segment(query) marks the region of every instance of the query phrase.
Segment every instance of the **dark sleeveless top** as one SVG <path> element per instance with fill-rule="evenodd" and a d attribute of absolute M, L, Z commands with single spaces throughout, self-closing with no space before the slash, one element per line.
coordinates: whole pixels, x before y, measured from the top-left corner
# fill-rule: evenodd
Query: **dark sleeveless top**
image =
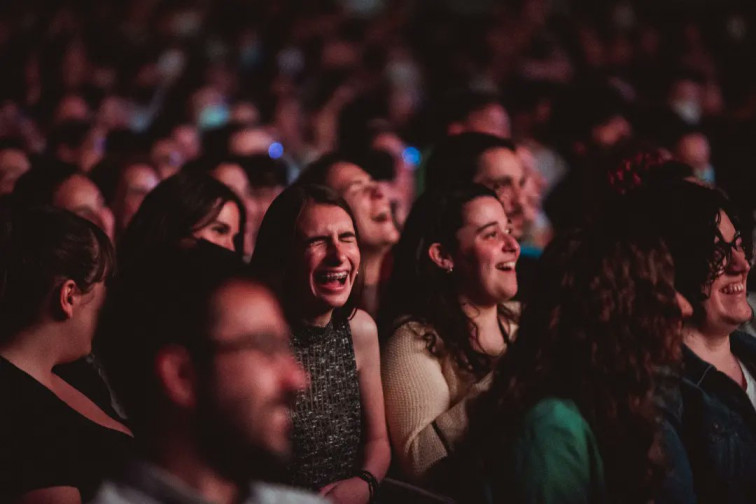
<path fill-rule="evenodd" d="M 293 454 L 289 468 L 289 476 L 291 485 L 314 489 L 318 489 L 332 482 L 353 477 L 360 466 L 362 435 L 360 392 L 349 320 L 333 320 L 325 327 L 302 326 L 293 328 L 292 340 L 295 355 L 309 375 L 310 383 L 309 388 L 298 396 L 292 415 L 293 424 L 292 439 Z"/>
<path fill-rule="evenodd" d="M 6 502 L 9 496 L 22 494 L 37 489 L 59 486 L 70 486 L 79 489 L 84 502 L 91 498 L 103 478 L 116 470 L 131 452 L 132 439 L 125 434 L 102 426 L 81 415 L 35 379 L 5 359 L 0 358 L 0 502 Z"/>

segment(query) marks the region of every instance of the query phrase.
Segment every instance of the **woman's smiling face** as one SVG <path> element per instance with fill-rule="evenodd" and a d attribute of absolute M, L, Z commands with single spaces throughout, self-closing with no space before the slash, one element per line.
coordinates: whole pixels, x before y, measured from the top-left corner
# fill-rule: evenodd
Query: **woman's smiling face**
<path fill-rule="evenodd" d="M 360 253 L 353 221 L 349 214 L 339 206 L 313 203 L 306 206 L 301 213 L 296 226 L 298 247 L 294 257 L 296 277 L 297 302 L 302 303 L 301 310 L 307 314 L 316 314 L 329 313 L 335 308 L 343 307 L 349 298 L 360 266 Z"/>

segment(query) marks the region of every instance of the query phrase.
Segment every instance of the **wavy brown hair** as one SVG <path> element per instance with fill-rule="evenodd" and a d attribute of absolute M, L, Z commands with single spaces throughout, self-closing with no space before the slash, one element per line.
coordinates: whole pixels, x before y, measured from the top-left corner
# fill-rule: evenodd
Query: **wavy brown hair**
<path fill-rule="evenodd" d="M 523 312 L 519 336 L 497 368 L 492 389 L 473 407 L 471 432 L 481 432 L 479 439 L 473 441 L 485 455 L 486 467 L 501 467 L 502 456 L 506 461 L 524 414 L 539 401 L 548 397 L 570 399 L 574 402 L 596 436 L 604 465 L 607 491 L 613 502 L 645 502 L 655 494 L 664 472 L 664 462 L 659 440 L 660 414 L 654 401 L 666 373 L 659 372 L 679 363 L 681 314 L 675 297 L 673 264 L 665 245 L 651 236 L 628 236 L 625 224 L 616 222 L 556 239 L 544 253 L 539 293 Z M 511 495 L 512 487 L 500 486 L 500 496 Z M 509 470 L 497 471 L 498 477 L 513 472 Z"/>

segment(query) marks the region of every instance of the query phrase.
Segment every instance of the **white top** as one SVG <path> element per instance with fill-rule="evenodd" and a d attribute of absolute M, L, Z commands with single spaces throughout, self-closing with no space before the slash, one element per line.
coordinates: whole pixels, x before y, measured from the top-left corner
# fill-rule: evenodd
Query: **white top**
<path fill-rule="evenodd" d="M 753 376 L 743 364 L 739 359 L 738 361 L 746 381 L 746 393 L 752 405 L 756 408 L 756 380 Z"/>

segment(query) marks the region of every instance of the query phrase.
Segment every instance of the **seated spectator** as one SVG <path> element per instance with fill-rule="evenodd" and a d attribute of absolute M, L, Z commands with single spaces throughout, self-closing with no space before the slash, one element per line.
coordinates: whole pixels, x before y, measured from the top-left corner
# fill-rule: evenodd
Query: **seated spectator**
<path fill-rule="evenodd" d="M 503 305 L 517 293 L 515 266 L 519 256 L 519 246 L 511 234 L 510 223 L 502 205 L 490 189 L 478 185 L 445 193 L 427 193 L 417 201 L 409 217 L 402 237 L 396 248 L 394 268 L 384 304 L 383 327 L 390 335 L 383 353 L 382 371 L 388 424 L 392 448 L 402 474 L 412 482 L 442 491 L 453 475 L 446 472 L 446 459 L 454 453 L 467 428 L 467 408 L 490 384 L 493 365 L 506 349 L 514 333 L 514 314 Z"/>
<path fill-rule="evenodd" d="M 232 190 L 206 174 L 182 172 L 161 182 L 145 199 L 126 230 L 119 246 L 119 265 L 124 269 L 148 256 L 155 250 L 165 246 L 191 245 L 199 239 L 203 239 L 236 252 L 241 256 L 243 249 L 243 234 L 239 231 L 244 229 L 246 216 L 245 207 Z"/>
<path fill-rule="evenodd" d="M 74 166 L 54 161 L 41 161 L 17 181 L 12 196 L 16 206 L 27 208 L 37 206 L 49 205 L 70 211 L 92 222 L 102 229 L 110 239 L 114 240 L 114 217 L 112 212 L 106 204 L 103 196 L 98 188 L 87 175 L 77 170 Z"/>
<path fill-rule="evenodd" d="M 269 503 L 316 503 L 322 500 L 301 492 L 263 483 L 290 453 L 290 411 L 296 393 L 306 387 L 306 376 L 291 354 L 288 329 L 276 299 L 266 288 L 242 274 L 243 263 L 235 255 L 207 242 L 191 250 L 161 250 L 117 284 L 100 330 L 108 340 L 105 354 L 111 379 L 131 418 L 141 453 L 121 475 L 106 482 L 92 502 L 100 504 L 162 502 Z"/>
<path fill-rule="evenodd" d="M 335 502 L 367 504 L 387 471 L 390 456 L 381 385 L 377 329 L 369 314 L 354 308 L 355 299 L 354 288 L 360 267 L 359 239 L 354 217 L 346 202 L 331 190 L 323 186 L 295 185 L 283 192 L 273 203 L 264 218 L 251 264 L 253 270 L 280 296 L 287 319 L 292 328 L 292 342 L 295 354 L 310 376 L 310 388 L 299 396 L 293 412 L 293 456 L 289 470 L 289 481 L 294 485 L 316 490 Z"/>
<path fill-rule="evenodd" d="M 391 248 L 399 240 L 399 233 L 392 218 L 390 203 L 380 187 L 366 171 L 356 164 L 340 154 L 334 153 L 322 157 L 307 168 L 299 177 L 298 183 L 314 183 L 328 186 L 335 190 L 349 205 L 354 214 L 358 232 L 360 236 L 360 251 L 362 267 L 364 274 L 359 306 L 374 317 L 378 314 L 382 265 Z"/>
<path fill-rule="evenodd" d="M 678 430 L 689 455 L 699 502 L 745 503 L 756 501 L 756 372 L 756 344 L 751 336 L 738 331 L 739 326 L 752 319 L 752 311 L 747 301 L 746 282 L 750 267 L 750 253 L 745 246 L 737 214 L 730 202 L 718 191 L 688 181 L 660 186 L 642 195 L 648 207 L 648 213 L 641 217 L 654 232 L 659 232 L 668 245 L 675 263 L 675 283 L 677 290 L 690 300 L 694 314 L 683 327 L 683 377 L 680 389 L 682 402 L 678 419 Z"/>
<path fill-rule="evenodd" d="M 91 497 L 102 477 L 125 457 L 130 448 L 131 434 L 128 428 L 100 408 L 93 400 L 53 371 L 54 366 L 77 361 L 90 353 L 97 319 L 105 297 L 105 283 L 113 273 L 115 259 L 111 243 L 102 231 L 90 222 L 66 211 L 55 209 L 35 209 L 24 212 L 19 211 L 4 225 L 0 248 L 0 399 L 3 409 L 0 419 L 0 500 L 6 502 L 79 504 Z"/>
<path fill-rule="evenodd" d="M 90 174 L 90 178 L 98 185 L 108 205 L 114 213 L 116 235 L 120 237 L 138 210 L 147 194 L 159 184 L 160 180 L 157 170 L 146 158 L 133 157 L 122 162 L 106 160 L 96 165 Z"/>
<path fill-rule="evenodd" d="M 673 384 L 669 379 L 669 371 L 679 364 L 682 317 L 693 313 L 689 303 L 674 290 L 674 268 L 666 248 L 660 240 L 626 232 L 628 222 L 609 218 L 607 223 L 577 235 L 567 235 L 553 241 L 544 254 L 539 293 L 525 309 L 518 338 L 498 366 L 492 390 L 477 403 L 470 416 L 474 449 L 484 457 L 481 466 L 473 465 L 469 471 L 486 474 L 494 502 L 547 503 L 586 502 L 695 502 L 685 451 L 668 423 L 661 422 L 663 412 L 654 396 L 668 396 Z"/>

